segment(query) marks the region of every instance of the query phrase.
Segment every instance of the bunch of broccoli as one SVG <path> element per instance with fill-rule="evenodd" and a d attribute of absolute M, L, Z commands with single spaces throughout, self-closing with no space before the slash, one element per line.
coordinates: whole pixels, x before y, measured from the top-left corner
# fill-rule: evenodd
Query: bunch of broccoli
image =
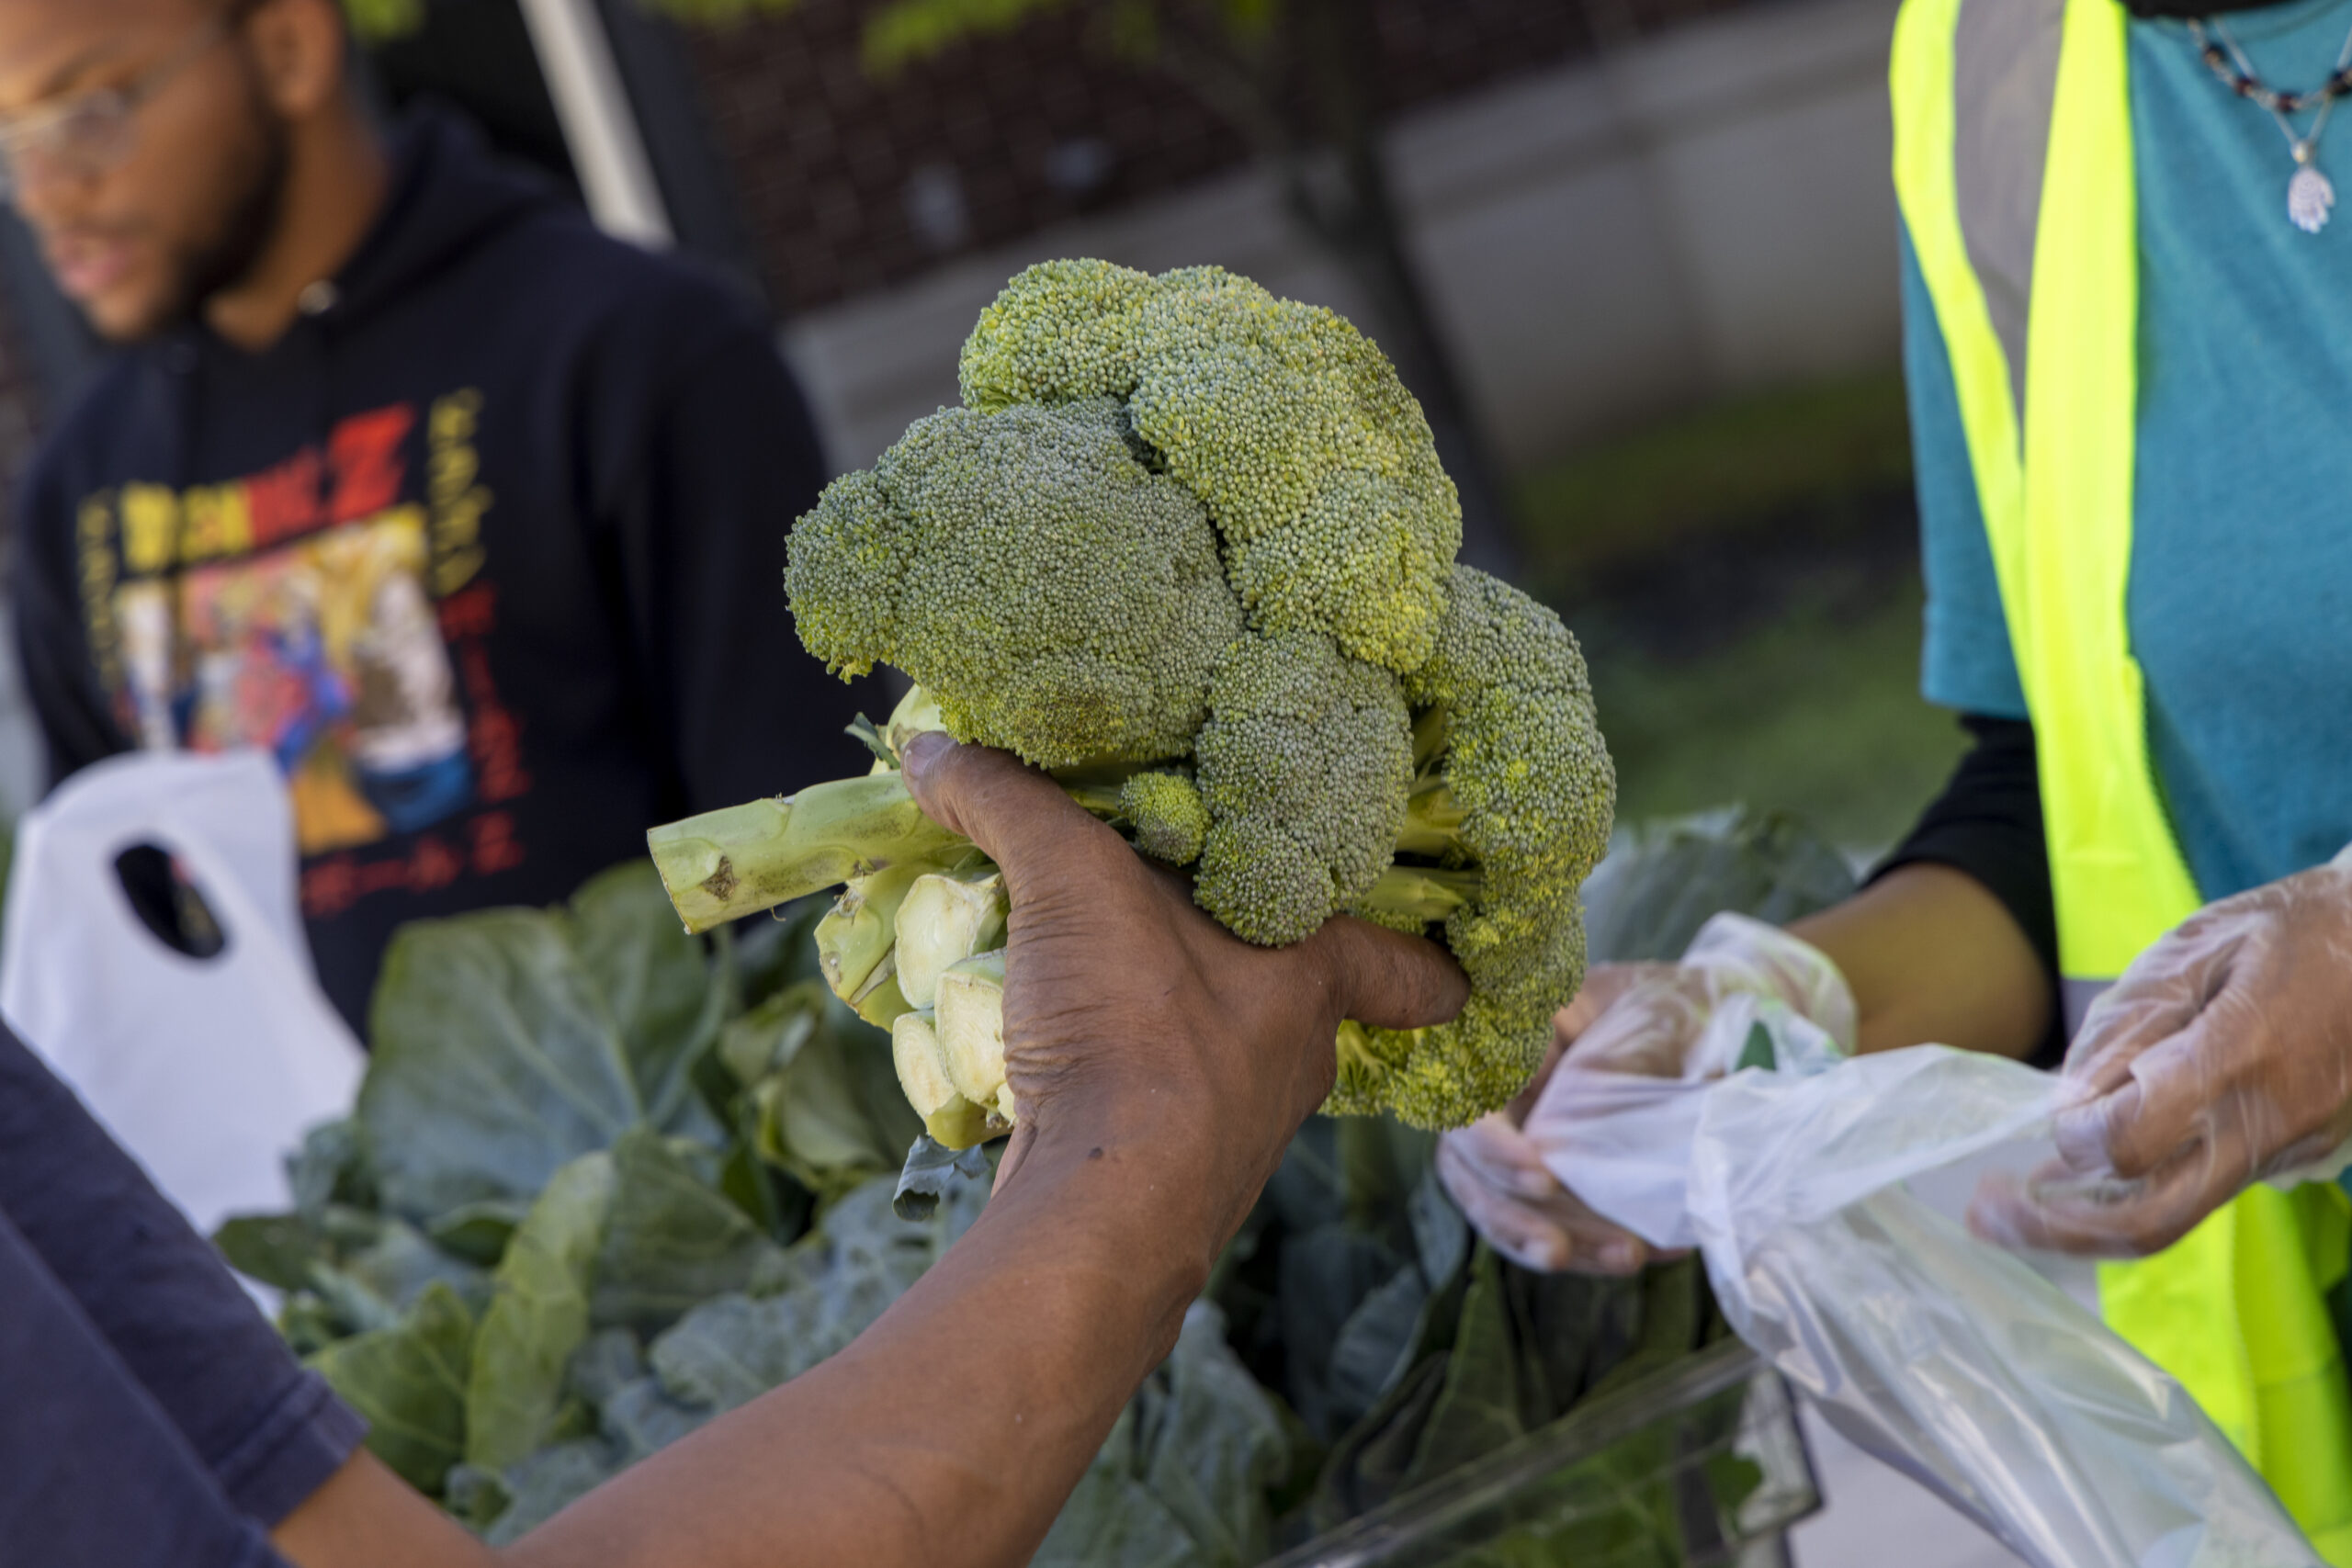
<path fill-rule="evenodd" d="M 1151 276 L 1096 261 L 1062 261 L 1023 272 L 982 315 L 961 356 L 963 405 L 919 421 L 871 468 L 837 479 L 790 534 L 786 589 L 804 645 L 844 677 L 892 664 L 918 684 L 873 744 L 876 773 L 655 829 L 649 839 L 673 899 L 694 931 L 845 881 L 849 887 L 819 935 L 828 979 L 871 1021 L 892 1027 L 902 1084 L 939 1140 L 961 1147 L 1003 1128 L 1017 1114 L 1002 1071 L 1003 887 L 984 856 L 920 815 L 894 768 L 895 745 L 923 727 L 1018 753 L 1159 860 L 1191 870 L 1198 904 L 1242 939 L 1269 946 L 1300 941 L 1337 913 L 1442 937 L 1472 980 L 1470 1002 L 1452 1024 L 1410 1032 L 1344 1025 L 1331 1112 L 1389 1111 L 1421 1126 L 1457 1126 L 1505 1102 L 1542 1059 L 1552 1015 L 1581 985 L 1585 953 L 1577 888 L 1608 841 L 1615 786 L 1577 644 L 1549 609 L 1456 561 L 1460 511 L 1419 410 L 1380 352 L 1343 320 L 1209 266 Z"/>

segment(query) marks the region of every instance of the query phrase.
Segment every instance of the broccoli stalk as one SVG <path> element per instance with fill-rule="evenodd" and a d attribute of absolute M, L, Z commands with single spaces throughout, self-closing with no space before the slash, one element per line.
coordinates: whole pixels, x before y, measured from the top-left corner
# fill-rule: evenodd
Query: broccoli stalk
<path fill-rule="evenodd" d="M 928 869 L 945 869 L 969 851 L 969 842 L 925 818 L 897 772 L 819 784 L 790 796 L 770 797 L 704 814 L 650 830 L 647 843 L 671 898 L 691 933 L 707 931 L 729 920 L 899 865 L 922 861 Z"/>

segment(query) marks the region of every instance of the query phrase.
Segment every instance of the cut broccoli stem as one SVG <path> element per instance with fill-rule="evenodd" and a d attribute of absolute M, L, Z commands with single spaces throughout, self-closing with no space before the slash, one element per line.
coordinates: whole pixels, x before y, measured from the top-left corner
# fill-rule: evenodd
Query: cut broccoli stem
<path fill-rule="evenodd" d="M 1415 716 L 1412 727 L 1413 761 L 1417 772 L 1425 772 L 1447 750 L 1452 736 L 1451 709 L 1441 705 L 1428 708 Z"/>
<path fill-rule="evenodd" d="M 1355 908 L 1363 913 L 1417 918 L 1425 923 L 1439 921 L 1478 899 L 1483 875 L 1476 868 L 1452 869 L 1392 863 Z"/>
<path fill-rule="evenodd" d="M 864 999 L 876 975 L 881 974 L 896 942 L 899 911 L 913 885 L 927 872 L 924 863 L 916 861 L 892 865 L 873 876 L 851 881 L 830 911 L 819 921 L 815 934 L 821 973 L 833 992 L 854 1006 Z"/>
<path fill-rule="evenodd" d="M 1408 800 L 1406 816 L 1396 840 L 1396 852 L 1437 859 L 1464 850 L 1460 835 L 1465 815 L 1442 775 L 1429 775 L 1418 780 Z"/>
<path fill-rule="evenodd" d="M 898 773 L 883 773 L 817 784 L 790 797 L 772 797 L 701 815 L 649 830 L 647 843 L 671 898 L 691 933 L 706 931 L 729 920 L 919 859 L 944 870 L 960 858 L 969 843 L 922 815 Z"/>
<path fill-rule="evenodd" d="M 693 933 L 849 881 L 891 871 L 888 909 L 862 946 L 849 929 L 835 928 L 844 972 L 868 957 L 878 966 L 895 924 L 897 898 L 917 874 L 954 873 L 971 852 L 970 843 L 922 816 L 898 773 L 885 772 L 813 786 L 794 796 L 755 801 L 651 829 L 647 840 L 673 904 Z M 1385 872 L 1358 908 L 1436 922 L 1476 899 L 1481 884 L 1477 869 L 1399 863 Z M 1459 856 L 1463 813 L 1442 775 L 1430 774 L 1416 783 L 1396 843 L 1397 853 L 1432 860 Z M 1121 813 L 1121 777 L 1151 771 L 1152 763 L 1116 769 L 1099 766 L 1056 777 L 1075 801 L 1098 817 L 1114 819 Z"/>

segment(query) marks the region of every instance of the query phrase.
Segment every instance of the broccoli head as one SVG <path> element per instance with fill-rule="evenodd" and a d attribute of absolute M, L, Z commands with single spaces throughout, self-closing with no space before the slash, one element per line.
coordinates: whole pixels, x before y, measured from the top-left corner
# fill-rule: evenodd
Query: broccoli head
<path fill-rule="evenodd" d="M 960 362 L 966 405 L 918 422 L 870 470 L 837 479 L 789 537 L 786 589 L 804 644 L 838 672 L 893 664 L 920 682 L 886 726 L 858 731 L 882 760 L 876 773 L 657 829 L 649 836 L 667 886 L 694 930 L 846 879 L 852 890 L 822 931 L 827 973 L 870 1021 L 895 1027 L 910 1095 L 956 1137 L 986 1135 L 1009 1113 L 983 1070 L 996 1058 L 947 1046 L 994 1038 L 930 987 L 1004 940 L 1002 921 L 951 921 L 989 880 L 971 846 L 921 817 L 894 769 L 898 747 L 925 727 L 1017 752 L 1162 863 L 1190 868 L 1196 902 L 1238 937 L 1265 945 L 1296 942 L 1341 911 L 1444 941 L 1471 979 L 1470 1001 L 1453 1024 L 1409 1032 L 1344 1026 L 1333 1111 L 1389 1111 L 1420 1125 L 1459 1125 L 1507 1101 L 1542 1058 L 1553 1012 L 1574 996 L 1585 967 L 1578 886 L 1606 845 L 1614 783 L 1577 643 L 1551 612 L 1489 576 L 1455 565 L 1460 513 L 1419 411 L 1379 351 L 1343 321 L 1212 267 L 1150 276 L 1097 262 L 1057 262 L 1023 272 L 981 316 Z M 933 1043 L 963 1066 L 931 1073 Z"/>
<path fill-rule="evenodd" d="M 1578 887 L 1606 851 L 1615 796 L 1613 767 L 1601 739 L 1586 669 L 1575 638 L 1551 611 L 1482 571 L 1456 565 L 1448 608 L 1430 659 L 1403 683 L 1414 709 L 1421 772 L 1411 791 L 1398 861 L 1362 912 L 1386 924 L 1444 914 L 1444 940 L 1472 982 L 1471 1000 L 1453 1023 L 1408 1032 L 1347 1026 L 1332 1111 L 1394 1110 L 1408 1122 L 1443 1127 L 1508 1101 L 1540 1064 L 1550 1038 L 1550 1016 L 1580 988 L 1586 959 Z"/>
<path fill-rule="evenodd" d="M 1329 638 L 1310 633 L 1270 639 L 1251 632 L 1230 647 L 1211 689 L 1208 721 L 1197 736 L 1194 765 L 1210 820 L 1195 876 L 1195 898 L 1212 916 L 1247 941 L 1272 946 L 1299 941 L 1367 893 L 1389 863 L 1412 777 L 1411 723 L 1396 680 L 1383 669 L 1347 658 Z"/>
<path fill-rule="evenodd" d="M 1138 464 L 1108 399 L 1054 411 L 1022 406 L 993 414 L 950 409 L 916 423 L 874 468 L 837 479 L 787 539 L 786 592 L 805 645 L 835 670 L 860 674 L 885 661 L 906 671 L 935 696 L 944 726 L 959 739 L 1011 750 L 1035 764 L 1057 768 L 1104 757 L 1140 761 L 1184 755 L 1202 721 L 1217 658 L 1240 630 L 1240 613 L 1200 502 L 1183 486 Z"/>
<path fill-rule="evenodd" d="M 1254 283 L 1215 267 L 1186 268 L 1156 277 L 1096 261 L 1060 261 L 1035 265 L 1015 277 L 982 317 L 964 349 L 959 371 L 966 405 L 987 412 L 1106 396 L 1123 400 L 1136 434 L 1170 474 L 1203 499 L 1227 547 L 1229 575 L 1258 630 L 1277 637 L 1307 630 L 1332 636 L 1349 655 L 1402 673 L 1426 658 L 1462 532 L 1458 496 L 1439 463 L 1424 416 L 1379 349 L 1332 311 L 1275 298 Z"/>
<path fill-rule="evenodd" d="M 1153 771 L 1135 774 L 1123 782 L 1117 814 L 1131 827 L 1136 849 L 1169 864 L 1181 867 L 1193 863 L 1200 856 L 1211 823 L 1208 809 L 1193 780 L 1181 773 Z"/>

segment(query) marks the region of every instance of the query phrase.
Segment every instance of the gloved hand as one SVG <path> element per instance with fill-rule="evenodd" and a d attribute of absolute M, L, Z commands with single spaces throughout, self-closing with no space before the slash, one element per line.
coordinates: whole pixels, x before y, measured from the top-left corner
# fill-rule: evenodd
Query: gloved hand
<path fill-rule="evenodd" d="M 1702 1059 L 1694 1051 L 1717 1010 L 1737 996 L 1781 1003 L 1818 1025 L 1849 1053 L 1856 1035 L 1856 1005 L 1843 978 L 1824 953 L 1785 932 L 1742 916 L 1723 914 L 1703 927 L 1679 963 L 1594 965 L 1575 1002 L 1556 1015 L 1554 1050 L 1531 1085 L 1511 1106 L 1441 1139 L 1436 1158 L 1441 1179 L 1475 1229 L 1504 1255 L 1529 1269 L 1612 1274 L 1634 1273 L 1652 1258 L 1643 1239 L 1599 1216 L 1553 1175 L 1545 1157 L 1559 1137 L 1563 1098 L 1589 1091 L 1592 1072 L 1669 1079 L 1717 1077 L 1732 1069 L 1734 1060 Z"/>
<path fill-rule="evenodd" d="M 2149 948 L 2088 1011 L 2063 1070 L 2083 1099 L 2057 1119 L 2058 1159 L 2026 1179 L 1988 1177 L 1971 1209 L 1972 1229 L 1999 1244 L 2124 1258 L 2164 1249 L 2253 1181 L 2283 1177 L 2328 1156 L 2352 1136 L 2352 850 L 2333 863 L 2211 904 Z"/>

